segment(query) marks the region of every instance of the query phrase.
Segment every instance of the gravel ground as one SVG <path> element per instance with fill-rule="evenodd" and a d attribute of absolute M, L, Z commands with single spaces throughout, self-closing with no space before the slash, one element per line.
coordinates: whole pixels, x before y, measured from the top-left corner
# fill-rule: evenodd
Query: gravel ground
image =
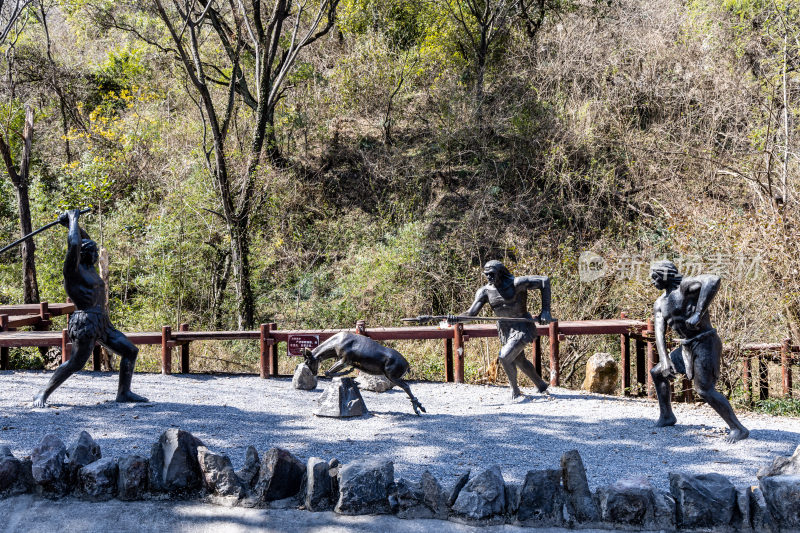
<path fill-rule="evenodd" d="M 303 460 L 314 456 L 346 462 L 366 455 L 387 457 L 395 462 L 395 476 L 416 481 L 426 468 L 448 487 L 461 471 L 499 465 L 507 482 L 522 482 L 528 469 L 558 468 L 563 451 L 579 449 L 593 489 L 627 476 L 647 476 L 658 488 L 668 489 L 668 472 L 679 471 L 697 474 L 715 472 L 728 476 L 736 486 L 755 485 L 757 469 L 779 455 L 790 455 L 800 442 L 800 419 L 739 412 L 741 422 L 752 431 L 749 439 L 729 445 L 722 440 L 728 429 L 714 411 L 703 404 L 674 406 L 678 424 L 669 428 L 652 428 L 659 411 L 656 401 L 618 398 L 552 387 L 547 395 L 539 395 L 532 389 L 522 389 L 530 395 L 523 403 L 508 403 L 508 387 L 415 382 L 410 386 L 428 412 L 417 418 L 406 395 L 397 389 L 381 394 L 361 391 L 370 414 L 357 419 L 320 418 L 313 415 L 317 399 L 329 380 L 321 380 L 316 391 L 295 391 L 289 378 L 262 380 L 256 376 L 135 374 L 132 389 L 152 400 L 146 404 L 118 404 L 113 401 L 118 380 L 115 374 L 82 372 L 73 376 L 52 394 L 48 408 L 31 409 L 31 399 L 49 380 L 50 372 L 0 372 L 0 445 L 8 445 L 16 456 L 28 455 L 46 433 L 55 433 L 69 446 L 84 429 L 101 445 L 103 456 L 116 457 L 133 453 L 149 455 L 150 447 L 168 427 L 180 427 L 200 438 L 212 449 L 229 455 L 236 469 L 242 465 L 246 447 L 253 444 L 261 453 L 275 445 L 289 450 Z"/>

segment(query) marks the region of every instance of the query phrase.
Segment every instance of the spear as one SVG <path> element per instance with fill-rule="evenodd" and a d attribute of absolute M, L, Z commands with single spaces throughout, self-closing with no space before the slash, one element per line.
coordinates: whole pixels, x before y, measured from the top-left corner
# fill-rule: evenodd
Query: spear
<path fill-rule="evenodd" d="M 0 250 L 0 254 L 10 249 L 28 239 L 46 230 L 55 225 L 59 224 L 59 220 L 56 220 L 28 234 L 6 246 Z M 79 212 L 81 215 L 89 212 L 93 209 L 89 208 L 85 208 Z"/>
<path fill-rule="evenodd" d="M 433 316 L 429 315 L 421 315 L 419 316 L 400 319 L 404 322 L 426 323 L 436 321 L 445 320 L 452 324 L 475 321 L 488 321 L 497 322 L 504 321 L 521 322 L 537 324 L 539 323 L 533 319 L 523 318 L 497 317 L 466 316 L 464 315 L 452 316 L 444 315 L 437 315 Z"/>

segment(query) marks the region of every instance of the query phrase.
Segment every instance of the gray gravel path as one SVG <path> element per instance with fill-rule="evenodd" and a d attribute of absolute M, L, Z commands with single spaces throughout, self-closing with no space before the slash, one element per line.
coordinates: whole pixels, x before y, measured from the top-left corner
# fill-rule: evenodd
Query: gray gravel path
<path fill-rule="evenodd" d="M 751 438 L 734 444 L 725 444 L 726 425 L 711 409 L 703 404 L 674 406 L 679 425 L 660 429 L 651 427 L 659 412 L 656 401 L 617 398 L 558 388 L 543 396 L 524 388 L 530 399 L 521 403 L 507 403 L 508 387 L 418 382 L 410 387 L 428 411 L 420 417 L 415 416 L 405 393 L 396 389 L 383 394 L 361 391 L 371 414 L 359 419 L 321 419 L 311 414 L 327 380 L 321 380 L 316 391 L 293 390 L 290 378 L 262 380 L 255 376 L 135 374 L 133 390 L 152 399 L 150 404 L 118 404 L 113 401 L 118 380 L 115 374 L 82 372 L 72 377 L 51 396 L 48 408 L 31 409 L 30 400 L 48 382 L 50 372 L 0 372 L 0 445 L 8 445 L 16 456 L 28 455 L 46 433 L 55 433 L 69 446 L 82 429 L 88 431 L 101 446 L 103 456 L 116 457 L 132 453 L 148 455 L 150 447 L 165 429 L 176 426 L 191 432 L 215 450 L 229 455 L 236 468 L 242 466 L 246 446 L 253 444 L 260 453 L 273 446 L 285 447 L 303 460 L 311 456 L 349 461 L 367 455 L 393 459 L 397 478 L 416 480 L 426 468 L 445 485 L 450 485 L 461 471 L 499 465 L 507 481 L 520 483 L 529 469 L 557 468 L 563 451 L 578 449 L 584 461 L 592 489 L 627 476 L 647 476 L 658 488 L 667 489 L 669 471 L 696 473 L 718 472 L 727 476 L 738 486 L 756 484 L 756 470 L 777 455 L 790 455 L 800 442 L 800 419 L 740 413 L 741 422 L 751 430 Z"/>

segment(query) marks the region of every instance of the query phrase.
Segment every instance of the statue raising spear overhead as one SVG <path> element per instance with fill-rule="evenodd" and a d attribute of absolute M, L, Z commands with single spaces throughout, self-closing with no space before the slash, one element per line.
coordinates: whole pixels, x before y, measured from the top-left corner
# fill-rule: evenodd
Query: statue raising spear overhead
<path fill-rule="evenodd" d="M 72 357 L 56 369 L 47 386 L 33 400 L 33 407 L 43 407 L 51 393 L 74 373 L 83 368 L 93 351 L 96 341 L 121 357 L 118 392 L 116 398 L 116 402 L 147 402 L 146 398 L 131 392 L 130 387 L 138 350 L 123 334 L 112 326 L 105 310 L 105 285 L 95 268 L 98 258 L 98 247 L 77 223 L 81 212 L 77 209 L 66 212 L 60 216 L 58 222 L 68 228 L 67 252 L 63 267 L 65 290 L 77 308 L 70 316 L 68 328 L 69 339 L 73 346 Z"/>

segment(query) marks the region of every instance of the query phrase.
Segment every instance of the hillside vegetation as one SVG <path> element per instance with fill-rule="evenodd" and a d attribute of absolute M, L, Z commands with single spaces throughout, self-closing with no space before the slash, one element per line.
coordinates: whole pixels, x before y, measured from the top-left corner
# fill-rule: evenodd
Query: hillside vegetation
<path fill-rule="evenodd" d="M 37 0 L 28 4 L 2 43 L 0 130 L 17 167 L 25 149 L 21 139 L 27 105 L 35 116 L 28 178 L 33 229 L 53 220 L 63 209 L 92 205 L 95 213 L 82 219 L 90 235 L 109 251 L 111 318 L 121 330 L 151 330 L 188 321 L 194 329 L 230 329 L 274 321 L 282 328 L 351 327 L 359 318 L 371 325 L 398 325 L 401 316 L 463 312 L 483 281 L 480 265 L 500 258 L 515 274 L 549 274 L 553 288 L 553 315 L 561 319 L 648 317 L 657 292 L 647 283 L 650 260 L 671 257 L 686 273 L 713 272 L 725 278 L 711 315 L 727 347 L 800 337 L 800 6 L 791 0 L 308 0 L 304 3 L 208 0 Z M 60 272 L 66 232 L 56 227 L 34 240 L 39 298 L 64 301 Z M 564 347 L 565 378 L 577 384 L 585 358 L 598 350 L 620 351 L 617 338 L 572 338 Z M 254 368 L 256 346 L 229 344 L 204 347 L 208 368 Z M 0 305 L 25 301 L 21 255 L 6 252 L 0 264 Z M 0 244 L 20 236 L 17 186 L 5 175 L 0 181 Z M 407 345 L 416 376 L 442 378 L 439 346 Z M 471 380 L 484 379 L 496 346 L 470 342 L 467 371 Z M 588 250 L 605 259 L 606 275 L 592 281 L 581 280 L 579 257 Z M 732 372 L 724 388 L 730 393 L 738 384 Z M 140 367 L 154 368 L 145 350 Z M 39 353 L 19 352 L 20 362 Z"/>

